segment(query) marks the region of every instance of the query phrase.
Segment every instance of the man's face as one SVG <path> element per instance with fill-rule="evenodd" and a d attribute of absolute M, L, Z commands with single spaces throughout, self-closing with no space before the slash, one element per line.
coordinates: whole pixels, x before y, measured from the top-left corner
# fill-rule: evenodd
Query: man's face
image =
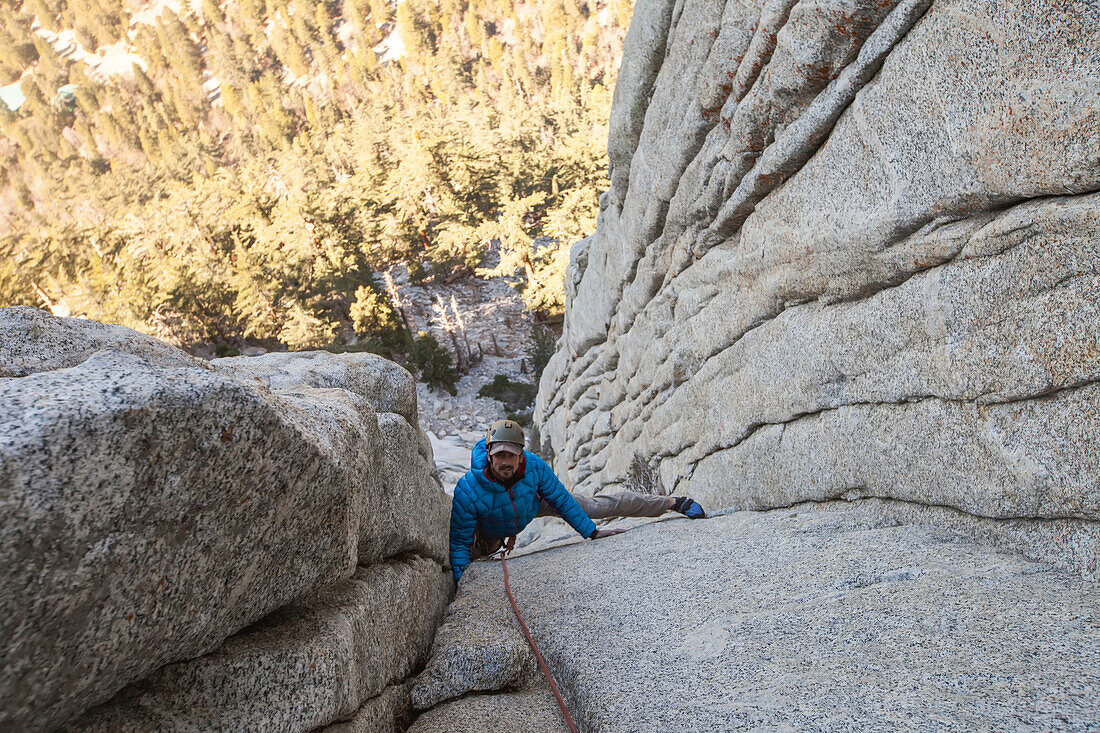
<path fill-rule="evenodd" d="M 498 477 L 507 481 L 515 475 L 519 468 L 522 456 L 505 450 L 502 450 L 489 456 L 489 462 L 492 472 Z"/>

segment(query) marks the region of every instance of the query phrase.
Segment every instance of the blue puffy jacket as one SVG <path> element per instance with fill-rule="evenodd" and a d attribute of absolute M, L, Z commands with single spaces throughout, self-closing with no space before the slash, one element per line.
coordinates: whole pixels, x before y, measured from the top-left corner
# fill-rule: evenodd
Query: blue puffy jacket
<path fill-rule="evenodd" d="M 450 525 L 450 562 L 456 583 L 469 563 L 475 530 L 488 537 L 503 538 L 518 534 L 538 513 L 542 498 L 554 506 L 559 514 L 582 536 L 589 537 L 597 528 L 542 459 L 528 451 L 524 452 L 524 461 L 518 481 L 510 489 L 486 476 L 487 459 L 485 443 L 483 438 L 472 450 L 471 469 L 457 484 L 453 498 Z"/>

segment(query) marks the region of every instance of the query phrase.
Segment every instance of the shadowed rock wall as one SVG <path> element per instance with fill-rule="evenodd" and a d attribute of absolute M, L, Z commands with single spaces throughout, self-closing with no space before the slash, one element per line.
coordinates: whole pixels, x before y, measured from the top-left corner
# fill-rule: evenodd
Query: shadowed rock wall
<path fill-rule="evenodd" d="M 711 506 L 768 509 L 804 501 L 865 500 L 1024 545 L 1032 554 L 1087 573 L 1100 568 L 1100 448 L 1100 100 L 1100 8 L 1089 2 L 959 0 L 639 0 L 627 40 L 609 139 L 612 186 L 603 198 L 597 231 L 572 252 L 565 333 L 542 379 L 536 412 L 545 451 L 577 490 L 595 491 L 640 484 L 660 493 L 692 494 Z"/>

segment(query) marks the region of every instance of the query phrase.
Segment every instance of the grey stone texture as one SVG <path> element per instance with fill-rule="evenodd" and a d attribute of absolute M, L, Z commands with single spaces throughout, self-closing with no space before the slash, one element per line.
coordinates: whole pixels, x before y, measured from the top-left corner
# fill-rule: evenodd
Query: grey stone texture
<path fill-rule="evenodd" d="M 378 413 L 378 423 L 381 435 L 382 459 L 382 505 L 365 512 L 360 528 L 359 549 L 360 564 L 364 564 L 364 558 L 387 557 L 406 552 L 412 552 L 433 559 L 442 564 L 448 563 L 450 502 L 442 487 L 434 462 L 431 444 L 426 435 L 400 415 L 393 413 Z"/>
<path fill-rule="evenodd" d="M 302 386 L 345 389 L 363 397 L 373 405 L 378 412 L 392 412 L 402 415 L 410 425 L 417 426 L 416 382 L 410 373 L 402 367 L 380 356 L 366 352 L 335 354 L 317 351 L 308 352 L 270 353 L 255 357 L 234 357 L 213 360 L 212 364 L 219 369 L 227 368 L 256 379 L 275 391 L 282 391 Z"/>
<path fill-rule="evenodd" d="M 0 634 L 6 639 L 0 662 L 0 729 L 48 731 L 169 663 L 211 652 L 236 631 L 355 573 L 356 567 L 409 551 L 426 557 L 441 575 L 448 501 L 429 471 L 430 450 L 422 434 L 408 426 L 416 407 L 401 396 L 386 404 L 404 415 L 378 414 L 368 399 L 372 373 L 387 385 L 408 377 L 398 366 L 370 365 L 356 390 L 301 377 L 273 389 L 235 366 L 208 364 L 133 331 L 21 309 L 0 309 L 4 361 L 0 381 L 0 593 Z M 314 373 L 335 373 L 322 367 L 326 355 L 314 355 Z M 417 611 L 431 618 L 438 600 L 434 597 Z"/>
<path fill-rule="evenodd" d="M 149 730 L 206 731 L 307 731 L 348 717 L 380 724 L 393 715 L 395 703 L 404 701 L 395 688 L 422 663 L 454 583 L 436 562 L 416 557 L 358 568 L 350 579 L 282 608 L 232 638 L 212 653 L 164 667 L 104 705 L 94 708 L 68 727 L 68 731 L 136 733 Z"/>
<path fill-rule="evenodd" d="M 403 721 L 406 711 L 408 695 L 408 682 L 388 687 L 383 693 L 370 699 L 350 718 L 321 728 L 316 729 L 316 733 L 397 733 L 404 730 Z"/>
<path fill-rule="evenodd" d="M 651 492 L 698 495 L 710 507 L 759 508 L 859 497 L 928 508 L 927 519 L 941 518 L 1011 544 L 1028 535 L 1032 555 L 1085 574 L 1099 571 L 1100 419 L 1100 233 L 1100 8 L 1087 1 L 920 0 L 686 0 L 675 4 L 639 2 L 633 23 L 659 30 L 628 37 L 624 58 L 640 58 L 613 110 L 611 189 L 602 201 L 597 231 L 576 248 L 567 277 L 566 322 L 558 350 L 543 374 L 536 410 L 544 454 L 573 489 L 594 492 L 647 481 Z"/>
<path fill-rule="evenodd" d="M 508 560 L 516 600 L 581 729 L 594 732 L 772 730 L 827 731 L 872 730 L 1092 730 L 1100 716 L 1100 589 L 1096 582 L 950 531 L 883 516 L 868 506 L 840 503 L 761 512 L 741 511 L 701 521 L 665 520 L 592 542 L 577 541 Z M 417 720 L 412 731 L 473 730 L 465 710 L 476 705 L 524 716 L 537 709 L 514 698 L 481 695 L 439 705 Z M 490 587 L 498 594 L 484 593 L 492 614 L 506 607 L 499 563 L 474 563 L 461 580 L 458 597 Z M 547 731 L 558 720 L 552 703 L 538 717 Z"/>
<path fill-rule="evenodd" d="M 407 733 L 483 733 L 488 730 L 497 733 L 561 733 L 569 730 L 562 718 L 553 695 L 545 683 L 541 686 L 518 691 L 491 695 L 475 695 L 447 702 L 423 714 L 407 729 Z"/>
<path fill-rule="evenodd" d="M 36 373 L 68 368 L 81 364 L 98 351 L 111 350 L 147 357 L 154 361 L 179 365 L 199 365 L 203 362 L 167 344 L 124 327 L 73 318 L 57 318 L 42 309 L 20 306 L 0 309 L 0 378 L 21 377 Z"/>
<path fill-rule="evenodd" d="M 332 389 L 343 390 L 360 396 L 376 407 L 380 439 L 377 459 L 382 465 L 377 477 L 376 491 L 366 498 L 367 511 L 363 514 L 359 530 L 358 563 L 364 565 L 406 552 L 412 552 L 446 563 L 450 505 L 436 474 L 430 441 L 418 427 L 416 382 L 408 371 L 394 363 L 370 353 L 331 354 L 324 352 L 295 352 L 291 353 L 270 353 L 256 357 L 237 357 L 213 360 L 212 365 L 219 370 L 257 381 L 278 394 L 293 395 L 303 391 Z"/>
<path fill-rule="evenodd" d="M 526 688 L 542 678 L 533 654 L 515 618 L 498 576 L 487 577 L 483 569 L 487 562 L 477 562 L 470 566 L 471 577 L 460 584 L 460 590 L 449 607 L 433 642 L 430 657 L 425 668 L 413 682 L 410 691 L 410 703 L 414 709 L 423 711 L 450 700 L 474 693 Z"/>

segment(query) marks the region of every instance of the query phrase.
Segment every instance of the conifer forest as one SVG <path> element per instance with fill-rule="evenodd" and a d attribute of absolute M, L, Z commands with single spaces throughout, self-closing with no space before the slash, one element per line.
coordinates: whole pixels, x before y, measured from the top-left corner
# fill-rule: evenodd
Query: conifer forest
<path fill-rule="evenodd" d="M 376 274 L 401 261 L 414 279 L 464 274 L 509 277 L 532 312 L 560 313 L 569 245 L 594 230 L 599 194 L 606 188 L 607 121 L 620 50 L 632 9 L 627 0 L 368 0 L 17 0 L 0 5 L 0 306 L 29 305 L 135 328 L 179 345 L 260 343 L 292 349 L 409 342 Z"/>

